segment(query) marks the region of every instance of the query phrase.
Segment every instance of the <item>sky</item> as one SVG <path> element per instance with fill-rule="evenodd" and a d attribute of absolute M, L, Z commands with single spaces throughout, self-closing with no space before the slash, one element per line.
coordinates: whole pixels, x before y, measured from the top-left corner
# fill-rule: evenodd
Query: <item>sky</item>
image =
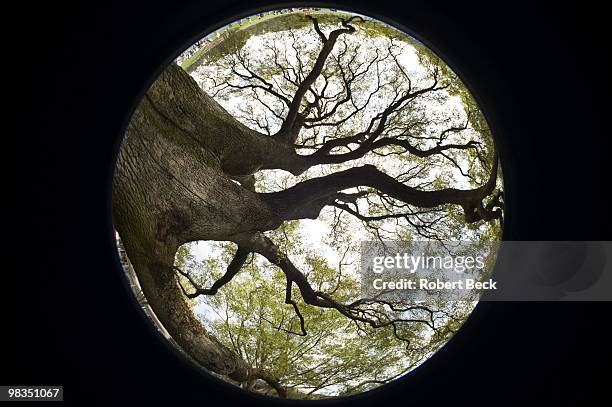
<path fill-rule="evenodd" d="M 359 241 L 374 240 L 373 235 L 363 223 L 346 213 L 342 216 L 344 230 L 336 235 L 331 233 L 335 219 L 333 208 L 325 207 L 318 219 L 301 219 L 296 232 L 299 237 L 293 243 L 324 258 L 330 266 L 338 266 L 348 244 L 351 248 L 345 261 L 352 264 L 343 267 L 343 271 L 357 276 L 359 268 Z M 269 192 L 286 188 L 305 179 L 324 175 L 344 169 L 365 164 L 373 164 L 390 175 L 398 176 L 416 163 L 395 157 L 382 157 L 370 154 L 361 159 L 338 165 L 317 166 L 310 169 L 302 176 L 296 177 L 282 170 L 266 170 L 257 173 L 257 192 Z M 461 99 L 442 91 L 442 99 L 430 98 L 418 102 L 416 110 L 425 112 L 434 122 L 425 126 L 424 133 L 428 135 L 439 134 L 443 129 L 466 121 L 466 113 Z M 398 60 L 410 77 L 415 90 L 430 85 L 429 72 L 420 62 L 412 40 L 404 36 L 398 43 Z M 263 131 L 245 118 L 245 108 L 251 108 L 255 116 L 272 116 L 253 98 L 239 92 L 222 94 L 215 98 L 223 107 L 246 125 L 258 131 Z M 438 177 L 454 188 L 468 189 L 473 187 L 468 178 L 462 175 L 459 170 L 442 160 L 430 168 L 421 176 L 415 176 L 406 180 L 407 184 L 417 187 Z M 250 38 L 243 48 L 256 64 L 269 62 L 266 45 L 275 39 L 282 45 L 289 46 L 289 37 L 275 33 L 268 33 Z M 211 94 L 216 90 L 212 79 L 224 74 L 224 68 L 215 63 L 200 65 L 190 73 L 203 90 Z M 198 241 L 190 243 L 191 253 L 198 262 L 210 258 L 221 259 L 221 250 L 217 242 Z M 389 94 L 382 94 L 374 99 L 352 125 L 356 129 L 389 104 Z M 362 48 L 359 57 L 368 60 L 376 47 L 384 49 L 386 38 L 365 38 L 357 32 L 347 40 L 362 43 Z M 319 49 L 320 45 L 313 36 L 311 27 L 306 27 L 298 33 L 305 50 Z M 475 130 L 469 129 L 459 135 L 451 135 L 446 142 L 463 142 L 481 137 Z M 204 300 L 200 298 L 194 310 L 206 319 L 212 320 L 217 317 Z M 477 233 L 464 228 L 453 233 L 455 239 L 477 239 Z M 298 268 L 305 272 L 307 267 L 304 255 L 295 255 L 291 259 Z M 368 73 L 361 84 L 361 91 L 365 96 L 374 78 Z M 391 221 L 382 225 L 393 232 L 406 228 L 407 224 L 394 225 Z M 371 208 L 367 202 L 360 200 L 358 206 L 360 213 L 367 214 Z M 468 162 L 459 155 L 456 161 L 466 169 Z M 382 65 L 383 76 L 391 75 L 389 66 Z M 274 106 L 275 101 L 268 95 L 261 95 L 269 104 Z M 329 95 L 341 88 L 332 84 L 328 89 Z M 331 134 L 326 127 L 318 137 Z M 433 146 L 424 140 L 421 148 L 427 148 Z M 312 150 L 300 150 L 299 154 L 310 154 Z M 290 53 L 288 60 L 295 64 L 296 60 Z M 278 129 L 280 121 L 272 125 L 272 130 Z M 191 49 L 187 53 L 192 55 L 195 50 Z M 324 31 L 329 32 L 330 27 L 324 27 Z M 185 60 L 186 55 L 178 59 Z"/>
<path fill-rule="evenodd" d="M 328 166 L 318 166 L 311 169 L 302 177 L 295 177 L 283 170 L 267 170 L 258 172 L 258 192 L 268 192 L 280 190 L 295 184 L 304 179 L 328 174 L 342 169 L 365 164 L 374 164 L 390 175 L 399 174 L 407 170 L 408 164 L 401 160 L 369 155 L 344 165 Z M 318 220 L 300 220 L 299 232 L 305 245 L 324 256 L 330 264 L 338 264 L 342 254 L 330 244 L 330 225 L 333 220 L 332 210 L 325 208 Z M 398 60 L 412 79 L 414 88 L 428 86 L 431 82 L 427 77 L 428 71 L 420 62 L 411 38 L 404 35 L 398 46 L 401 51 L 398 56 Z M 432 117 L 439 117 L 441 122 L 464 123 L 466 115 L 464 107 L 459 97 L 446 94 L 442 101 L 425 100 L 422 108 Z M 290 38 L 285 34 L 270 33 L 249 38 L 244 47 L 254 62 L 266 62 L 266 45 L 275 40 L 282 46 L 290 47 Z M 217 96 L 217 101 L 227 110 L 240 119 L 246 105 L 252 108 L 257 114 L 271 116 L 261 105 L 243 92 Z M 431 168 L 425 177 L 411 180 L 415 185 L 442 175 L 452 182 L 452 187 L 466 189 L 471 187 L 469 179 L 461 174 L 457 168 L 450 166 Z M 222 71 L 214 64 L 202 64 L 190 74 L 202 88 L 210 94 L 215 90 L 211 78 L 217 78 Z M 373 239 L 373 235 L 357 220 L 345 215 L 342 219 L 346 221 L 354 242 Z M 362 52 L 367 61 L 367 53 L 372 54 L 374 47 L 385 48 L 385 38 L 360 38 L 357 33 L 348 38 L 357 42 L 367 43 Z M 210 242 L 199 242 L 193 246 L 193 254 L 201 260 L 209 256 L 218 256 Z M 378 100 L 374 100 L 368 108 L 368 115 L 361 119 L 362 123 L 389 103 L 389 96 L 383 96 Z M 431 134 L 439 132 L 449 124 L 432 124 L 427 130 Z M 321 45 L 314 40 L 304 45 L 305 49 L 318 49 Z M 313 29 L 308 26 L 298 32 L 305 38 Z M 368 213 L 368 205 L 361 200 L 359 209 L 363 213 Z M 466 130 L 466 139 L 479 137 L 474 131 Z M 341 88 L 331 85 L 326 94 L 332 94 Z M 240 120 L 246 125 L 258 131 L 262 130 L 245 120 Z M 296 59 L 290 55 L 288 61 L 297 66 Z M 311 150 L 300 150 L 299 154 L 309 154 Z M 364 79 L 366 86 L 373 78 Z M 333 28 L 323 27 L 324 31 L 328 32 Z M 396 227 L 388 223 L 385 227 L 392 228 Z M 280 128 L 279 123 L 272 130 Z M 337 42 L 335 50 L 341 46 Z M 460 156 L 457 161 L 463 164 Z M 216 32 L 211 35 L 216 38 Z"/>
<path fill-rule="evenodd" d="M 272 170 L 260 171 L 257 175 L 257 192 L 269 192 L 284 189 L 304 179 L 328 174 L 342 169 L 365 164 L 374 164 L 390 175 L 399 174 L 407 170 L 408 163 L 394 158 L 374 156 L 370 155 L 343 165 L 313 167 L 302 177 L 295 177 L 283 170 Z M 325 207 L 318 219 L 299 220 L 298 232 L 301 245 L 324 257 L 330 265 L 338 265 L 348 243 L 341 245 L 330 233 L 334 221 L 333 210 Z M 465 122 L 466 114 L 461 98 L 442 92 L 444 96 L 441 101 L 436 99 L 422 101 L 420 107 L 428 116 L 437 118 L 438 122 L 431 125 L 425 130 L 429 134 L 437 134 L 447 126 Z M 427 69 L 419 61 L 413 38 L 401 33 L 398 43 L 398 60 L 410 77 L 415 89 L 430 85 Z M 291 39 L 284 33 L 267 33 L 249 38 L 243 49 L 254 63 L 269 63 L 266 46 L 274 42 L 291 50 Z M 221 105 L 246 125 L 258 131 L 263 131 L 249 121 L 240 119 L 246 105 L 258 115 L 271 116 L 261 105 L 242 92 L 222 94 L 216 98 Z M 349 254 L 352 264 L 344 269 L 356 275 L 358 270 L 358 242 L 375 239 L 372 233 L 359 221 L 345 213 L 342 218 L 347 231 L 343 236 L 353 247 Z M 408 180 L 416 185 L 443 176 L 453 188 L 467 189 L 472 187 L 468 178 L 462 175 L 456 167 L 442 165 L 429 169 L 424 177 Z M 217 78 L 225 71 L 219 68 L 218 63 L 203 63 L 190 73 L 199 85 L 211 95 L 216 89 L 211 78 Z M 362 46 L 359 57 L 367 60 L 375 48 L 385 49 L 386 37 L 360 37 L 359 30 L 346 38 L 350 41 L 360 42 Z M 191 244 L 192 253 L 198 260 L 221 257 L 215 242 L 200 241 Z M 321 47 L 312 32 L 312 27 L 308 26 L 298 30 L 298 38 L 304 39 L 303 49 L 316 51 Z M 389 103 L 389 95 L 383 95 L 378 100 L 374 98 L 360 121 L 365 122 Z M 468 129 L 460 137 L 447 142 L 480 138 L 475 131 Z M 238 25 L 242 28 L 268 19 L 272 15 L 265 15 L 263 19 L 256 18 Z M 393 231 L 405 228 L 406 224 L 397 226 L 388 222 L 382 226 Z M 359 208 L 360 212 L 367 214 L 370 206 L 360 199 Z M 304 258 L 292 258 L 298 267 L 305 267 Z M 287 61 L 296 66 L 297 60 L 290 50 Z M 326 94 L 332 94 L 341 88 L 332 84 Z M 374 79 L 365 75 L 363 83 L 366 88 Z M 467 230 L 457 235 L 461 238 L 473 238 Z M 226 29 L 222 28 L 211 34 L 209 38 L 215 38 Z M 193 53 L 195 49 L 189 49 L 180 60 Z M 456 160 L 461 164 L 468 164 L 460 155 Z M 280 127 L 280 121 L 271 127 L 273 131 Z M 300 154 L 309 154 L 312 150 L 300 150 Z M 327 33 L 334 28 L 322 26 Z M 388 65 L 383 65 L 381 71 L 388 70 Z M 271 104 L 275 102 L 273 98 L 266 101 Z M 335 52 L 341 46 L 337 42 Z"/>

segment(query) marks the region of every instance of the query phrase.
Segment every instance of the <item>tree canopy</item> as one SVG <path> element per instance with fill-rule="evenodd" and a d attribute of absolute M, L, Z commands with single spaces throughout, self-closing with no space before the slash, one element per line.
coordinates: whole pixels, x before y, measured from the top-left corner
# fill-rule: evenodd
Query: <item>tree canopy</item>
<path fill-rule="evenodd" d="M 344 12 L 302 10 L 291 13 L 268 15 L 261 21 L 239 21 L 217 41 L 200 41 L 188 54 L 195 57 L 187 72 L 173 63 L 151 87 L 130 121 L 117 164 L 114 197 L 115 223 L 145 294 L 160 321 L 183 350 L 205 368 L 245 388 L 282 397 L 313 398 L 361 392 L 387 382 L 414 368 L 449 339 L 473 309 L 474 302 L 431 301 L 415 303 L 362 297 L 358 272 L 359 242 L 369 240 L 493 241 L 500 238 L 503 212 L 503 189 L 496 150 L 484 115 L 463 83 L 442 60 L 415 39 L 377 20 Z"/>

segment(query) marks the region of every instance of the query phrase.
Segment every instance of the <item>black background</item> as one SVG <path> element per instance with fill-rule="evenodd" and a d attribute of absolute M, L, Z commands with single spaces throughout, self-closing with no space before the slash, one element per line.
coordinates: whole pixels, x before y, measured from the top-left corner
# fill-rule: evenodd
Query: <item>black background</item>
<path fill-rule="evenodd" d="M 3 293 L 1 336 L 0 385 L 38 384 L 65 385 L 65 401 L 77 405 L 106 405 L 120 403 L 179 405 L 270 405 L 274 402 L 229 389 L 192 368 L 165 345 L 138 310 L 122 278 L 114 252 L 110 220 L 110 180 L 114 156 L 122 129 L 139 96 L 161 68 L 207 29 L 261 4 L 254 2 L 225 0 L 221 1 L 170 1 L 163 3 L 109 1 L 71 6 L 24 4 L 22 29 L 6 39 L 26 39 L 8 58 L 6 65 L 15 65 L 24 77 L 4 75 L 5 86 L 18 83 L 22 98 L 11 100 L 24 116 L 5 116 L 5 121 L 16 123 L 18 129 L 3 136 L 19 142 L 18 148 L 3 148 L 3 161 L 12 163 L 2 178 L 12 209 L 5 211 L 5 236 L 10 240 L 0 282 Z M 609 72 L 605 12 L 585 1 L 571 5 L 557 3 L 499 2 L 351 1 L 343 7 L 400 23 L 441 54 L 464 79 L 487 113 L 499 146 L 505 178 L 507 202 L 505 240 L 610 240 L 609 217 L 609 105 L 605 95 Z M 525 403 L 547 405 L 579 405 L 603 397 L 597 404 L 606 403 L 609 380 L 609 303 L 483 303 L 452 341 L 408 378 L 378 391 L 349 401 L 357 406 L 389 401 L 405 405 L 518 405 Z"/>

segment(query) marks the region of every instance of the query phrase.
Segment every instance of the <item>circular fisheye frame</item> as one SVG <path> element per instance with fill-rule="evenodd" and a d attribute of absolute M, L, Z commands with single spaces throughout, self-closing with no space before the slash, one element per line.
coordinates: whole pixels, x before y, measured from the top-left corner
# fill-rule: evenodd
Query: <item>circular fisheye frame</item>
<path fill-rule="evenodd" d="M 502 180 L 490 130 L 478 104 L 455 73 L 425 45 L 405 33 L 371 17 L 335 9 L 297 8 L 275 10 L 237 20 L 197 41 L 164 70 L 142 98 L 127 127 L 117 160 L 113 190 L 113 213 L 121 261 L 140 305 L 169 342 L 206 372 L 247 391 L 269 396 L 294 399 L 325 399 L 362 393 L 404 376 L 424 362 L 450 339 L 477 305 L 478 297 L 448 299 L 433 297 L 386 296 L 363 290 L 362 249 L 364 241 L 383 247 L 413 242 L 493 242 L 501 239 L 503 205 Z M 480 262 L 491 265 L 494 251 Z"/>

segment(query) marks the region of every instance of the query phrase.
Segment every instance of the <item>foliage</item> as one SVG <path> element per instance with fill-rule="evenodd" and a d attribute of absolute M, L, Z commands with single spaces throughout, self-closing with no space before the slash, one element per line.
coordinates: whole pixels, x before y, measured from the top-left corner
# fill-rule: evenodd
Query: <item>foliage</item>
<path fill-rule="evenodd" d="M 408 372 L 440 347 L 459 328 L 474 306 L 473 302 L 428 301 L 420 303 L 390 302 L 362 298 L 356 264 L 359 241 L 372 240 L 496 241 L 501 237 L 503 194 L 491 132 L 477 102 L 454 72 L 435 54 L 413 38 L 373 19 L 339 12 L 313 10 L 239 22 L 214 38 L 222 38 L 196 54 L 201 61 L 188 69 L 198 85 L 234 117 L 258 135 L 293 150 L 283 165 L 262 163 L 251 177 L 250 191 L 268 198 L 290 192 L 295 185 L 307 189 L 309 181 L 322 182 L 356 168 L 375 179 L 362 185 L 355 182 L 321 196 L 309 197 L 302 206 L 285 216 L 277 229 L 253 232 L 246 240 L 234 236 L 223 242 L 207 243 L 204 259 L 193 254 L 203 246 L 191 242 L 179 248 L 174 264 L 184 292 L 207 329 L 248 364 L 255 373 L 245 386 L 267 394 L 279 393 L 278 385 L 295 398 L 318 398 L 367 390 Z M 437 202 L 413 201 L 394 191 L 402 188 L 421 193 L 446 193 L 470 197 Z M 292 195 L 278 210 L 285 210 L 305 194 Z M 491 266 L 494 255 L 486 260 Z M 394 188 L 383 189 L 391 182 Z M 235 177 L 238 184 L 248 185 Z"/>
<path fill-rule="evenodd" d="M 393 334 L 391 326 L 377 330 L 351 320 L 332 309 L 325 309 L 305 304 L 299 306 L 305 322 L 307 335 L 300 335 L 300 321 L 289 304 L 284 304 L 285 276 L 279 269 L 271 266 L 255 254 L 238 275 L 214 296 L 200 297 L 195 307 L 203 324 L 219 339 L 243 358 L 254 369 L 264 369 L 279 380 L 293 398 L 321 398 L 364 391 L 386 382 L 411 370 L 446 341 L 471 310 L 471 304 L 453 308 L 453 319 L 445 317 L 440 311 L 437 331 L 433 331 L 425 324 L 413 324 L 402 327 L 402 335 L 411 342 L 399 341 Z M 337 269 L 330 266 L 325 259 L 309 252 L 306 259 L 309 266 L 308 280 L 315 286 L 333 293 L 341 301 L 351 301 L 359 296 L 360 284 L 354 276 L 349 275 L 338 278 Z M 181 256 L 176 261 L 204 284 L 223 275 L 223 263 L 229 262 L 235 249 L 227 244 L 219 244 L 223 261 L 212 256 L 198 262 L 191 253 L 189 245 L 181 246 Z M 299 298 L 299 291 L 294 289 L 294 298 Z M 275 394 L 272 389 L 267 388 L 263 392 Z"/>

